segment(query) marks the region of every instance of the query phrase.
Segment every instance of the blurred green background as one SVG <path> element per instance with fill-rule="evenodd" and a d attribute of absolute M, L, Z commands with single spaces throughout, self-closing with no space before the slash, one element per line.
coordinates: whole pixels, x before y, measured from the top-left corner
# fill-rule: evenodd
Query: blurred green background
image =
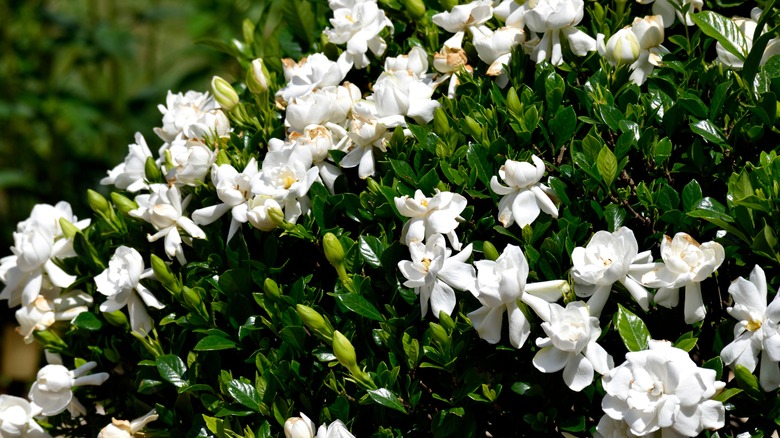
<path fill-rule="evenodd" d="M 211 77 L 218 74 L 232 81 L 240 70 L 233 58 L 213 48 L 206 40 L 225 41 L 240 37 L 243 18 L 257 19 L 264 1 L 233 0 L 0 0 L 0 168 L 0 257 L 9 255 L 17 222 L 26 219 L 35 204 L 69 201 L 79 219 L 90 216 L 85 193 L 88 188 L 99 189 L 99 181 L 108 170 L 123 160 L 136 131 L 143 133 L 153 153 L 162 144 L 151 129 L 162 124 L 157 104 L 165 103 L 167 91 L 208 90 Z M 9 329 L 17 324 L 5 301 L 0 304 L 0 328 Z M 14 389 L 11 380 L 19 381 L 19 376 L 11 378 L 0 369 L 0 392 Z M 0 357 L 9 358 L 14 354 L 0 345 Z M 13 360 L 16 369 L 22 365 Z"/>

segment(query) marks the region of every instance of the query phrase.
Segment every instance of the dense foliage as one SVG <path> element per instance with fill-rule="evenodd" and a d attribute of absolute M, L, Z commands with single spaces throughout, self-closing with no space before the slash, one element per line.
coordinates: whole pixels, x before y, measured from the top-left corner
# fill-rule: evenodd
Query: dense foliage
<path fill-rule="evenodd" d="M 780 29 L 775 2 L 611 3 L 552 0 L 468 3 L 440 0 L 329 1 L 266 1 L 259 19 L 243 23 L 243 40 L 221 44 L 247 72 L 246 81 L 212 80 L 212 94 L 168 94 L 155 141 L 137 135 L 127 159 L 102 181 L 114 189 L 109 198 L 89 192 L 92 222 L 79 221 L 65 204 L 41 205 L 16 229 L 14 255 L 3 259 L 0 274 L 6 286 L 0 297 L 19 309 L 20 333 L 41 342 L 58 368 L 44 368 L 30 393 L 29 415 L 53 435 L 94 436 L 113 418 L 128 420 L 157 412 L 121 430 L 171 436 L 313 436 L 318 424 L 332 425 L 321 436 L 461 436 L 593 435 L 694 436 L 767 436 L 780 425 L 780 325 L 779 159 Z M 47 386 L 55 374 L 67 383 L 65 392 Z M 71 386 L 82 405 L 81 416 L 69 397 Z M 0 431 L 8 423 L 0 402 Z M 41 426 L 24 422 L 30 437 Z"/>

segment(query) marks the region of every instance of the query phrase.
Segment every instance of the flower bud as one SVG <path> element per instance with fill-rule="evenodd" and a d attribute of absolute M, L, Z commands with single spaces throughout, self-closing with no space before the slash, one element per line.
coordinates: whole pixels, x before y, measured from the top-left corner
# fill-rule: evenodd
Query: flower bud
<path fill-rule="evenodd" d="M 156 278 L 167 290 L 173 294 L 175 298 L 178 298 L 182 290 L 182 286 L 178 278 L 173 273 L 167 263 L 157 256 L 153 254 L 151 256 L 151 261 L 152 269 Z"/>
<path fill-rule="evenodd" d="M 444 328 L 440 325 L 436 323 L 431 322 L 429 325 L 432 337 L 441 345 L 446 345 L 449 341 L 449 336 Z"/>
<path fill-rule="evenodd" d="M 326 258 L 335 268 L 344 263 L 345 253 L 342 245 L 338 238 L 332 233 L 327 233 L 323 238 L 323 247 Z"/>
<path fill-rule="evenodd" d="M 228 155 L 224 149 L 220 149 L 217 153 L 215 164 L 218 166 L 227 165 L 231 165 L 231 163 L 230 159 Z"/>
<path fill-rule="evenodd" d="M 247 73 L 246 82 L 248 89 L 254 94 L 262 94 L 268 92 L 269 88 L 268 80 L 269 74 L 261 57 L 257 59 L 253 60 Z"/>
<path fill-rule="evenodd" d="M 263 289 L 264 293 L 274 299 L 279 299 L 282 295 L 281 290 L 276 282 L 270 278 L 265 278 L 263 285 Z"/>
<path fill-rule="evenodd" d="M 198 288 L 190 288 L 184 285 L 181 295 L 183 299 L 185 308 L 187 308 L 194 312 L 204 320 L 208 321 L 209 317 L 207 309 L 204 303 L 203 303 L 201 294 L 198 292 Z"/>
<path fill-rule="evenodd" d="M 631 29 L 637 39 L 640 50 L 647 50 L 653 47 L 659 46 L 663 43 L 664 37 L 664 27 L 662 17 L 654 15 L 642 18 L 636 17 L 631 25 Z"/>
<path fill-rule="evenodd" d="M 213 76 L 211 83 L 211 90 L 217 103 L 227 112 L 229 112 L 239 104 L 239 98 L 236 92 L 228 82 L 219 76 Z"/>
<path fill-rule="evenodd" d="M 91 189 L 87 189 L 87 195 L 88 203 L 93 211 L 98 214 L 102 216 L 107 218 L 111 216 L 112 210 L 106 198 L 99 193 Z"/>
<path fill-rule="evenodd" d="M 277 226 L 284 229 L 289 229 L 291 224 L 288 223 L 285 218 L 284 213 L 281 208 L 275 206 L 267 209 L 267 213 L 270 220 Z"/>
<path fill-rule="evenodd" d="M 329 342 L 332 342 L 333 334 L 333 330 L 325 320 L 322 315 L 312 308 L 301 304 L 296 304 L 296 310 L 303 323 L 311 330 L 320 337 Z"/>
<path fill-rule="evenodd" d="M 606 45 L 606 58 L 611 61 L 617 64 L 630 64 L 636 61 L 639 55 L 640 49 L 639 41 L 630 27 L 621 29 L 611 36 Z"/>
<path fill-rule="evenodd" d="M 426 9 L 424 4 L 422 0 L 402 0 L 402 4 L 405 6 L 410 17 L 417 20 L 425 16 Z"/>
<path fill-rule="evenodd" d="M 473 118 L 469 116 L 465 116 L 465 122 L 468 133 L 476 140 L 481 140 L 483 132 L 482 128 L 478 122 Z"/>
<path fill-rule="evenodd" d="M 352 371 L 356 369 L 358 370 L 355 349 L 351 343 L 343 334 L 336 330 L 333 332 L 332 343 L 333 352 L 340 364 Z"/>
<path fill-rule="evenodd" d="M 144 169 L 145 175 L 146 180 L 151 183 L 158 183 L 163 182 L 163 177 L 162 173 L 153 157 L 149 156 L 146 160 Z"/>
<path fill-rule="evenodd" d="M 511 87 L 507 93 L 507 107 L 514 115 L 519 116 L 523 116 L 522 112 L 523 106 L 519 99 L 516 91 L 514 87 Z"/>
<path fill-rule="evenodd" d="M 102 312 L 103 317 L 105 318 L 108 323 L 116 327 L 121 328 L 125 330 L 129 330 L 130 326 L 126 315 L 121 310 L 117 310 L 112 312 Z"/>
<path fill-rule="evenodd" d="M 310 420 L 304 416 L 304 418 L 298 417 L 292 417 L 286 420 L 284 424 L 284 433 L 286 438 L 314 438 L 314 426 Z"/>
<path fill-rule="evenodd" d="M 73 238 L 80 230 L 72 223 L 63 217 L 59 218 L 59 224 L 62 231 L 63 236 L 68 239 Z"/>
<path fill-rule="evenodd" d="M 123 215 L 128 215 L 129 212 L 133 210 L 138 209 L 138 205 L 135 201 L 128 198 L 116 192 L 112 192 L 111 195 L 112 201 L 114 204 Z"/>
<path fill-rule="evenodd" d="M 441 108 L 442 107 L 437 107 L 434 111 L 434 132 L 441 136 L 448 134 L 450 131 L 450 127 L 448 119 L 445 113 Z"/>
<path fill-rule="evenodd" d="M 486 259 L 493 261 L 498 259 L 499 255 L 498 251 L 492 243 L 488 241 L 483 241 L 483 253 Z"/>

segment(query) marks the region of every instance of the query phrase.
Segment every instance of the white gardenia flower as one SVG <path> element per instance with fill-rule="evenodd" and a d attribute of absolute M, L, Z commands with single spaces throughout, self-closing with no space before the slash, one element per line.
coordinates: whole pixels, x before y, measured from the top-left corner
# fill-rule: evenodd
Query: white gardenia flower
<path fill-rule="evenodd" d="M 508 27 L 504 27 L 498 29 L 490 35 L 476 40 L 473 42 L 478 54 L 479 58 L 490 66 L 486 72 L 487 76 L 498 76 L 498 85 L 502 87 L 506 86 L 508 82 L 508 76 L 504 69 L 504 65 L 508 65 L 511 59 L 511 52 L 514 46 L 521 44 L 525 41 L 525 34 L 522 28 Z"/>
<path fill-rule="evenodd" d="M 77 278 L 66 273 L 54 263 L 52 259 L 72 257 L 76 255 L 72 245 L 72 240 L 64 237 L 59 221 L 64 218 L 81 230 L 89 226 L 90 220 L 78 221 L 72 212 L 71 205 L 63 201 L 53 206 L 48 204 L 38 204 L 33 207 L 29 218 L 17 224 L 17 230 L 14 234 L 14 246 L 10 248 L 14 255 L 0 259 L 0 279 L 6 284 L 0 295 L 0 300 L 8 300 L 8 306 L 12 308 L 21 305 L 31 305 L 42 291 L 52 286 L 67 289 Z"/>
<path fill-rule="evenodd" d="M 87 375 L 84 374 L 98 366 L 96 362 L 90 361 L 70 372 L 64 365 L 47 365 L 40 369 L 37 375 L 37 380 L 33 383 L 28 396 L 33 403 L 41 408 L 41 414 L 47 416 L 57 415 L 65 410 L 69 404 L 75 402 L 72 389 L 79 386 L 90 385 L 101 385 L 109 378 L 109 374 L 105 372 Z"/>
<path fill-rule="evenodd" d="M 96 276 L 94 280 L 97 287 L 97 291 L 106 296 L 107 300 L 101 304 L 99 308 L 103 312 L 112 312 L 127 306 L 130 317 L 131 329 L 143 335 L 149 334 L 153 326 L 153 321 L 146 310 L 146 306 L 162 309 L 164 305 L 154 297 L 151 291 L 140 283 L 141 279 L 153 276 L 152 269 L 145 269 L 143 259 L 140 253 L 133 248 L 125 246 L 119 246 L 109 261 L 108 268 Z"/>
<path fill-rule="evenodd" d="M 584 56 L 590 51 L 595 51 L 597 47 L 596 40 L 575 27 L 582 20 L 584 13 L 584 0 L 538 0 L 524 15 L 525 23 L 532 32 L 543 33 L 542 39 L 533 47 L 531 56 L 537 64 L 547 59 L 552 64 L 557 66 L 563 63 L 561 40 L 562 35 L 567 39 L 570 49 L 576 56 Z"/>
<path fill-rule="evenodd" d="M 386 152 L 386 147 L 393 133 L 392 128 L 405 124 L 403 115 L 384 117 L 379 116 L 375 102 L 367 100 L 362 100 L 355 103 L 352 109 L 350 127 L 346 144 L 349 149 L 347 155 L 342 158 L 339 164 L 342 168 L 351 168 L 358 167 L 358 175 L 362 179 L 375 175 L 374 148 L 378 148 L 381 152 Z"/>
<path fill-rule="evenodd" d="M 27 400 L 19 397 L 4 394 L 0 394 L 0 436 L 9 438 L 13 437 L 32 438 L 50 438 L 50 435 L 32 418 L 40 414 L 40 408 L 31 403 Z"/>
<path fill-rule="evenodd" d="M 776 294 L 767 306 L 767 283 L 765 273 L 757 264 L 752 271 L 748 280 L 740 277 L 731 284 L 728 290 L 734 301 L 733 306 L 727 308 L 728 313 L 739 321 L 734 328 L 734 340 L 722 350 L 721 355 L 725 364 L 730 366 L 743 365 L 753 373 L 761 353 L 759 381 L 763 389 L 768 392 L 780 388 L 780 295 Z"/>
<path fill-rule="evenodd" d="M 725 259 L 725 250 L 719 243 L 713 241 L 700 244 L 689 235 L 685 233 L 677 233 L 674 237 L 664 236 L 661 243 L 661 253 L 664 263 L 641 277 L 641 282 L 645 285 L 650 287 L 659 288 L 654 297 L 655 303 L 668 308 L 675 308 L 679 302 L 679 289 L 685 287 L 685 304 L 684 311 L 686 324 L 692 324 L 703 320 L 706 314 L 706 310 L 703 302 L 700 282 L 712 275 Z"/>
<path fill-rule="evenodd" d="M 258 195 L 249 201 L 247 214 L 247 218 L 250 224 L 261 231 L 270 231 L 276 228 L 277 226 L 276 222 L 270 217 L 270 210 L 274 209 L 279 211 L 279 217 L 284 215 L 281 205 L 271 197 Z"/>
<path fill-rule="evenodd" d="M 493 15 L 500 20 L 504 22 L 507 27 L 513 27 L 521 29 L 525 27 L 524 15 L 530 9 L 531 3 L 527 2 L 520 3 L 514 0 L 502 0 L 500 4 L 494 8 Z"/>
<path fill-rule="evenodd" d="M 498 219 L 505 228 L 516 222 L 522 228 L 532 223 L 539 215 L 542 210 L 554 218 L 558 218 L 558 212 L 553 200 L 554 192 L 547 186 L 539 182 L 544 174 L 545 168 L 543 161 L 533 154 L 532 158 L 533 164 L 525 162 L 520 162 L 509 160 L 500 168 L 498 174 L 507 186 L 502 185 L 496 176 L 491 177 L 490 186 L 493 192 L 502 196 L 498 206 L 499 212 Z"/>
<path fill-rule="evenodd" d="M 593 435 L 597 438 L 635 438 L 639 436 L 631 432 L 627 423 L 621 420 L 614 420 L 604 413 L 596 427 L 596 433 Z M 656 433 L 653 433 L 642 436 L 650 437 L 654 437 Z"/>
<path fill-rule="evenodd" d="M 435 194 L 432 198 L 425 197 L 421 190 L 417 190 L 413 198 L 407 195 L 394 198 L 395 205 L 401 215 L 411 219 L 404 224 L 401 236 L 402 243 L 409 245 L 413 242 L 423 242 L 435 234 L 441 234 L 447 236 L 453 248 L 460 251 L 461 245 L 455 232 L 458 225 L 458 219 L 467 205 L 467 200 L 462 195 L 450 192 L 441 192 L 437 189 Z"/>
<path fill-rule="evenodd" d="M 393 24 L 385 15 L 384 11 L 380 9 L 375 0 L 365 0 L 346 3 L 338 2 L 329 2 L 334 12 L 334 17 L 329 20 L 333 28 L 326 28 L 323 33 L 331 43 L 338 44 L 346 44 L 346 50 L 342 53 L 339 62 L 360 69 L 364 68 L 370 63 L 366 54 L 369 49 L 376 56 L 382 56 L 387 46 L 386 42 L 379 35 L 386 27 L 393 33 Z"/>
<path fill-rule="evenodd" d="M 551 373 L 563 370 L 563 379 L 569 388 L 578 392 L 591 384 L 593 380 L 594 372 L 601 374 L 607 373 L 614 365 L 612 357 L 596 342 L 601 333 L 598 318 L 591 316 L 587 304 L 581 301 L 575 301 L 567 304 L 566 308 L 554 303 L 549 304 L 549 314 L 539 316 L 544 320 L 542 327 L 546 334 L 547 338 L 538 338 L 536 344 L 541 348 L 533 358 L 533 363 L 536 368 L 545 373 Z"/>
<path fill-rule="evenodd" d="M 291 147 L 308 149 L 312 157 L 312 163 L 318 170 L 318 176 L 317 180 L 323 183 L 331 193 L 334 193 L 334 186 L 336 178 L 342 174 L 339 167 L 329 161 L 329 154 L 331 150 L 340 150 L 340 147 L 348 141 L 347 131 L 339 126 L 329 123 L 328 126 L 316 125 L 309 125 L 305 127 L 302 133 L 294 132 L 290 132 L 288 139 L 289 143 L 282 143 L 283 147 Z M 268 143 L 269 150 L 274 150 L 274 145 L 279 143 L 272 140 Z"/>
<path fill-rule="evenodd" d="M 415 293 L 420 296 L 421 308 L 421 316 L 426 316 L 428 309 L 429 303 L 434 314 L 437 318 L 442 310 L 450 316 L 456 305 L 456 298 L 453 288 L 474 293 L 476 286 L 476 275 L 473 265 L 465 262 L 471 256 L 472 248 L 470 243 L 460 252 L 452 257 L 452 250 L 446 247 L 445 238 L 440 234 L 434 234 L 428 239 L 426 244 L 419 242 L 410 242 L 409 247 L 412 261 L 404 260 L 398 263 L 399 269 L 407 280 L 403 283 L 405 287 L 414 288 Z"/>
<path fill-rule="evenodd" d="M 757 26 L 757 22 L 762 14 L 762 10 L 758 8 L 753 8 L 751 12 L 751 18 L 733 17 L 732 20 L 742 34 L 744 35 L 746 43 L 746 53 L 749 53 L 753 45 L 753 38 Z M 716 46 L 717 60 L 725 66 L 734 70 L 739 70 L 743 68 L 743 61 L 728 51 L 717 41 Z M 768 42 L 763 55 L 759 63 L 762 66 L 773 56 L 780 54 L 780 38 L 772 38 Z"/>
<path fill-rule="evenodd" d="M 15 315 L 18 323 L 17 332 L 24 337 L 24 343 L 33 343 L 33 335 L 35 331 L 46 330 L 57 321 L 71 321 L 81 313 L 87 311 L 93 302 L 93 298 L 84 292 L 76 290 L 60 295 L 60 288 L 55 287 L 42 291 L 33 303 L 23 306 L 16 311 Z"/>
<path fill-rule="evenodd" d="M 183 215 L 183 211 L 190 199 L 182 200 L 179 190 L 176 186 L 169 187 L 164 184 L 155 184 L 151 186 L 152 193 L 137 196 L 135 200 L 139 207 L 129 212 L 130 216 L 142 219 L 152 224 L 158 233 L 147 235 L 148 242 L 153 242 L 164 237 L 165 251 L 169 258 L 177 258 L 182 265 L 186 263 L 186 258 L 184 257 L 182 243 L 189 243 L 189 239 L 183 239 L 179 232 L 179 227 L 183 230 L 192 238 L 205 239 L 207 235 L 191 219 Z"/>
<path fill-rule="evenodd" d="M 193 221 L 198 225 L 207 225 L 212 223 L 229 211 L 231 212 L 231 222 L 226 242 L 230 241 L 242 224 L 247 222 L 248 201 L 252 199 L 251 189 L 253 180 L 257 177 L 259 171 L 256 160 L 252 157 L 240 174 L 232 165 L 226 164 L 218 166 L 213 163 L 211 177 L 216 190 L 218 198 L 224 203 L 210 206 L 195 210 L 192 214 Z"/>
<path fill-rule="evenodd" d="M 212 165 L 216 159 L 216 153 L 204 143 L 198 140 L 176 139 L 162 148 L 160 152 L 162 161 L 161 169 L 167 181 L 180 187 L 185 186 L 197 186 L 203 183 Z"/>
<path fill-rule="evenodd" d="M 148 184 L 144 181 L 145 177 L 145 165 L 147 158 L 152 157 L 152 154 L 143 136 L 140 132 L 136 132 L 135 137 L 136 143 L 129 145 L 129 152 L 124 161 L 112 169 L 108 171 L 108 175 L 99 182 L 104 185 L 113 185 L 120 189 L 126 190 L 130 192 L 136 192 L 140 190 L 148 188 Z"/>
<path fill-rule="evenodd" d="M 293 59 L 286 58 L 282 60 L 284 74 L 287 84 L 276 93 L 277 100 L 284 106 L 295 98 L 304 96 L 316 90 L 328 87 L 337 86 L 342 82 L 349 70 L 349 66 L 330 61 L 323 53 L 316 53 L 303 58 L 297 64 Z"/>
<path fill-rule="evenodd" d="M 528 293 L 546 302 L 553 302 L 561 298 L 563 289 L 569 287 L 564 280 L 526 284 L 529 271 L 527 260 L 519 247 L 509 244 L 495 261 L 481 260 L 475 262 L 477 273 L 477 283 L 475 296 L 483 306 L 467 315 L 480 337 L 490 343 L 495 344 L 501 341 L 501 332 L 504 312 L 508 314 L 509 338 L 512 346 L 519 348 L 523 345 L 530 334 L 530 323 L 518 306 L 518 300 L 527 301 L 533 308 L 546 305 L 532 300 Z"/>
<path fill-rule="evenodd" d="M 326 427 L 324 424 L 319 427 L 315 438 L 355 438 L 353 434 L 351 434 L 344 424 L 344 423 L 337 419 L 330 424 Z"/>
<path fill-rule="evenodd" d="M 468 58 L 466 53 L 462 46 L 462 40 L 463 34 L 461 33 L 459 38 L 453 37 L 443 44 L 442 49 L 434 54 L 434 58 L 433 63 L 434 69 L 443 74 L 436 79 L 435 84 L 440 84 L 449 78 L 447 97 L 451 99 L 454 98 L 456 88 L 459 83 L 456 73 L 463 71 L 470 74 L 473 74 L 473 67 L 468 64 Z"/>
<path fill-rule="evenodd" d="M 302 148 L 293 148 L 285 150 L 268 152 L 263 160 L 261 172 L 252 182 L 252 194 L 275 199 L 285 212 L 285 218 L 288 222 L 295 223 L 300 215 L 308 213 L 309 207 L 307 194 L 311 186 L 318 176 L 318 169 L 312 166 L 311 152 Z"/>
<path fill-rule="evenodd" d="M 638 436 L 644 436 L 659 431 L 665 436 L 697 436 L 705 429 L 717 430 L 725 425 L 725 409 L 723 403 L 710 399 L 726 384 L 717 380 L 715 370 L 700 368 L 693 362 L 685 351 L 671 346 L 670 342 L 650 341 L 650 349 L 627 353 L 625 362 L 607 372 L 602 379 L 602 385 L 606 393 L 602 402 L 602 409 L 612 419 L 626 422 L 631 433 Z"/>
<path fill-rule="evenodd" d="M 174 94 L 169 91 L 167 97 L 165 106 L 157 105 L 163 116 L 163 126 L 153 131 L 164 141 L 169 143 L 178 138 L 204 140 L 208 138 L 223 137 L 229 134 L 230 128 L 228 119 L 220 109 L 218 104 L 208 92 L 204 93 L 193 91 L 188 91 L 184 94 L 180 93 Z"/>
<path fill-rule="evenodd" d="M 284 424 L 284 433 L 286 438 L 313 438 L 315 434 L 314 424 L 304 413 L 300 413 L 301 417 L 292 417 L 287 419 Z"/>
<path fill-rule="evenodd" d="M 312 125 L 336 125 L 343 126 L 347 121 L 353 106 L 361 97 L 361 91 L 354 85 L 347 82 L 343 85 L 319 89 L 290 101 L 285 111 L 285 125 L 292 131 L 303 133 L 306 127 Z"/>
<path fill-rule="evenodd" d="M 601 55 L 612 65 L 632 64 L 638 59 L 640 51 L 639 41 L 630 26 L 626 26 L 613 34 L 605 44 L 603 40 L 604 34 L 597 35 L 598 50 Z"/>
<path fill-rule="evenodd" d="M 142 431 L 148 423 L 154 421 L 159 417 L 154 408 L 150 412 L 143 416 L 132 421 L 112 419 L 112 423 L 104 427 L 98 434 L 98 438 L 126 438 L 143 437 Z"/>
<path fill-rule="evenodd" d="M 599 231 L 593 235 L 586 247 L 576 247 L 571 254 L 573 264 L 571 275 L 574 280 L 575 292 L 579 297 L 590 297 L 588 303 L 591 315 L 599 317 L 614 283 L 618 282 L 622 284 L 644 310 L 649 310 L 650 294 L 635 278 L 640 278 L 649 271 L 658 268 L 651 261 L 650 251 L 639 253 L 636 239 L 632 231 L 626 227 L 621 227 L 613 233 L 605 231 Z"/>
<path fill-rule="evenodd" d="M 439 102 L 431 98 L 434 91 L 433 85 L 416 71 L 404 69 L 385 70 L 377 79 L 373 87 L 374 94 L 373 99 L 376 104 L 376 109 L 378 117 L 406 116 L 413 119 L 419 124 L 426 124 L 432 120 L 434 110 L 440 106 Z M 423 76 L 427 71 L 427 60 L 424 65 Z M 414 56 L 414 48 L 410 54 Z M 423 50 L 416 47 L 418 52 Z"/>
<path fill-rule="evenodd" d="M 414 46 L 407 55 L 400 55 L 396 57 L 386 57 L 384 65 L 384 71 L 389 72 L 404 71 L 408 72 L 417 78 L 424 79 L 428 74 L 429 63 L 428 62 L 428 55 L 422 47 L 418 46 Z"/>
<path fill-rule="evenodd" d="M 449 12 L 443 12 L 433 15 L 432 22 L 448 32 L 455 34 L 453 38 L 461 38 L 466 30 L 477 29 L 482 30 L 487 29 L 484 25 L 493 15 L 492 1 L 488 0 L 477 0 L 470 3 L 461 5 L 457 5 Z"/>
<path fill-rule="evenodd" d="M 631 74 L 629 79 L 637 85 L 642 85 L 655 67 L 662 67 L 662 56 L 670 53 L 666 48 L 661 45 L 664 39 L 664 30 L 662 18 L 657 15 L 642 18 L 636 17 L 631 26 L 632 33 L 635 35 L 639 44 L 639 52 L 636 61 L 630 65 Z"/>
<path fill-rule="evenodd" d="M 675 22 L 675 16 L 682 22 L 689 26 L 695 25 L 689 15 L 698 11 L 701 11 L 704 4 L 703 0 L 636 0 L 641 4 L 648 4 L 653 3 L 652 10 L 654 14 L 662 17 L 664 27 L 668 28 Z M 685 11 L 683 14 L 680 10 Z"/>

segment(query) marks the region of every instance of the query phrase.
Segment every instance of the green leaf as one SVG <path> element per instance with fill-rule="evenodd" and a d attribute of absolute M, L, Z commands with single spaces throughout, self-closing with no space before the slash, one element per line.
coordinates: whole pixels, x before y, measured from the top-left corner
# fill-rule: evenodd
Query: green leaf
<path fill-rule="evenodd" d="M 397 177 L 412 185 L 412 186 L 416 186 L 416 181 L 417 177 L 413 169 L 407 162 L 399 160 L 392 160 L 391 158 L 390 163 Z"/>
<path fill-rule="evenodd" d="M 370 390 L 367 391 L 370 397 L 377 403 L 383 406 L 396 410 L 405 414 L 407 413 L 405 408 L 396 395 L 386 388 L 378 388 L 380 389 Z"/>
<path fill-rule="evenodd" d="M 725 402 L 734 396 L 739 394 L 743 392 L 743 390 L 738 388 L 730 388 L 723 391 L 712 398 L 713 400 L 721 402 Z"/>
<path fill-rule="evenodd" d="M 773 229 L 766 223 L 762 230 L 753 238 L 752 247 L 755 252 L 765 255 L 780 262 L 780 255 L 777 251 L 778 245 L 778 239 Z"/>
<path fill-rule="evenodd" d="M 560 146 L 568 142 L 572 137 L 576 129 L 577 118 L 576 113 L 571 105 L 565 107 L 559 108 L 555 115 L 549 123 L 549 128 L 552 134 L 555 146 Z"/>
<path fill-rule="evenodd" d="M 714 125 L 708 120 L 703 120 L 689 124 L 692 131 L 707 141 L 713 143 L 720 144 L 726 142 L 726 140 L 721 131 L 721 130 Z"/>
<path fill-rule="evenodd" d="M 493 175 L 492 167 L 489 164 L 487 160 L 487 150 L 486 148 L 476 144 L 469 144 L 467 151 L 467 162 L 477 173 L 477 177 L 485 186 L 489 186 L 490 180 Z"/>
<path fill-rule="evenodd" d="M 565 90 L 565 84 L 563 78 L 552 69 L 545 80 L 545 90 L 547 106 L 550 113 L 557 113 L 560 104 Z"/>
<path fill-rule="evenodd" d="M 254 386 L 246 382 L 234 379 L 227 383 L 226 385 L 228 392 L 237 402 L 250 409 L 256 412 L 260 412 L 262 401 L 262 399 Z"/>
<path fill-rule="evenodd" d="M 304 41 L 309 47 L 313 42 L 315 27 L 315 17 L 312 11 L 312 3 L 301 0 L 285 0 L 283 10 L 284 16 L 287 26 L 298 39 Z"/>
<path fill-rule="evenodd" d="M 745 36 L 736 24 L 732 20 L 712 11 L 704 11 L 699 13 L 691 15 L 693 22 L 707 35 L 717 40 L 723 47 L 726 50 L 744 62 L 748 54 L 747 50 L 748 44 Z"/>
<path fill-rule="evenodd" d="M 672 143 L 667 136 L 656 143 L 653 152 L 655 161 L 659 164 L 661 164 L 667 160 L 671 156 L 672 150 Z"/>
<path fill-rule="evenodd" d="M 721 379 L 723 371 L 724 365 L 722 360 L 719 355 L 703 363 L 702 366 L 704 368 L 712 369 L 716 371 L 716 379 Z"/>
<path fill-rule="evenodd" d="M 606 186 L 610 187 L 617 175 L 617 159 L 611 150 L 606 145 L 604 145 L 599 153 L 596 164 L 599 172 Z"/>
<path fill-rule="evenodd" d="M 187 385 L 187 382 L 182 378 L 187 368 L 183 361 L 176 355 L 169 354 L 167 355 L 160 356 L 155 359 L 156 367 L 161 377 L 166 381 L 177 387 L 182 387 Z"/>
<path fill-rule="evenodd" d="M 403 348 L 408 360 L 408 364 L 410 369 L 414 369 L 419 361 L 420 355 L 420 345 L 418 340 L 411 337 L 408 333 L 404 332 L 402 339 L 402 344 Z"/>
<path fill-rule="evenodd" d="M 346 293 L 335 295 L 339 302 L 352 312 L 367 318 L 378 321 L 384 321 L 384 319 L 375 306 L 362 296 L 356 293 Z"/>
<path fill-rule="evenodd" d="M 381 257 L 384 250 L 384 245 L 378 238 L 371 236 L 360 236 L 359 241 L 359 250 L 365 261 L 371 266 L 376 268 L 381 267 Z"/>
<path fill-rule="evenodd" d="M 702 198 L 702 191 L 700 186 L 698 182 L 693 178 L 683 189 L 682 194 L 682 201 L 683 207 L 686 212 L 691 211 Z"/>
<path fill-rule="evenodd" d="M 97 331 L 101 329 L 103 325 L 102 321 L 93 313 L 89 312 L 81 312 L 72 322 L 73 326 L 82 329 L 90 331 Z"/>
<path fill-rule="evenodd" d="M 749 369 L 741 365 L 737 365 L 733 370 L 738 386 L 747 394 L 752 398 L 757 400 L 761 400 L 765 397 L 759 386 L 758 381 L 755 375 L 749 371 Z"/>
<path fill-rule="evenodd" d="M 218 335 L 209 335 L 199 341 L 193 349 L 195 351 L 214 351 L 232 349 L 236 348 L 237 344 L 233 341 L 222 336 Z"/>
<path fill-rule="evenodd" d="M 526 392 L 530 390 L 532 386 L 530 384 L 523 382 L 516 382 L 511 387 L 512 391 L 520 395 L 524 395 Z"/>
<path fill-rule="evenodd" d="M 619 334 L 625 345 L 629 351 L 640 351 L 648 349 L 649 343 L 651 336 L 644 322 L 636 315 L 618 303 L 619 308 L 614 317 L 614 326 L 617 327 Z"/>
<path fill-rule="evenodd" d="M 610 130 L 614 132 L 618 132 L 620 128 L 620 121 L 624 119 L 622 112 L 613 106 L 609 105 L 600 105 L 598 108 L 599 113 L 603 121 L 609 126 Z"/>

